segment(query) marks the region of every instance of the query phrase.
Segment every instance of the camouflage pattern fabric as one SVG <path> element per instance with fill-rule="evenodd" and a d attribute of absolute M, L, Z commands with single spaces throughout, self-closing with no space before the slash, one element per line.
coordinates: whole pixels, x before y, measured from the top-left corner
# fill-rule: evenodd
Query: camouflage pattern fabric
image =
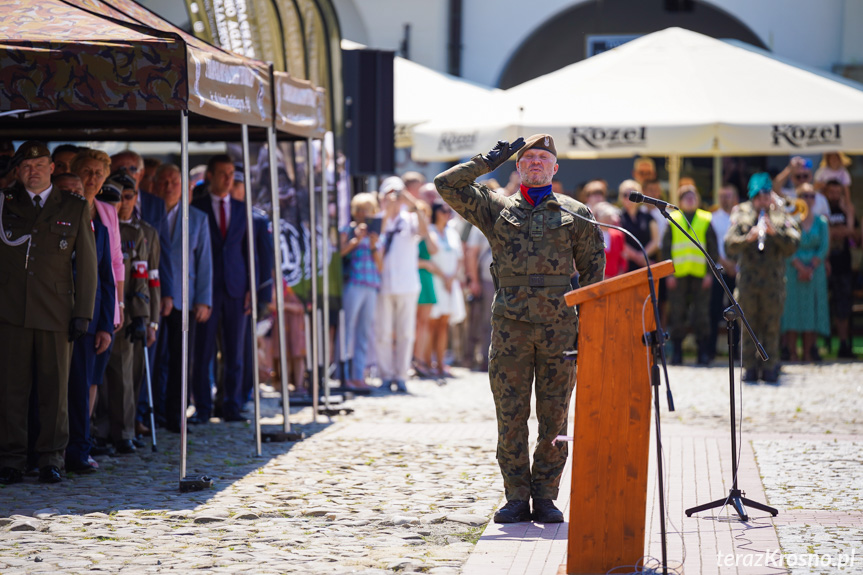
<path fill-rule="evenodd" d="M 555 276 L 571 276 L 578 269 L 580 285 L 585 286 L 602 280 L 605 266 L 604 240 L 597 227 L 563 212 L 549 209 L 546 200 L 534 208 L 519 193 L 507 198 L 473 181 L 489 169 L 478 155 L 470 161 L 456 166 L 436 177 L 435 184 L 443 199 L 464 218 L 479 229 L 489 240 L 493 256 L 493 275 L 499 278 L 539 274 Z M 564 296 L 569 286 L 547 287 L 524 287 L 498 288 L 492 306 L 492 313 L 508 318 L 533 323 L 549 323 L 564 320 L 575 321 L 575 309 L 565 305 Z M 554 198 L 562 207 L 591 219 L 593 215 L 587 206 L 567 196 L 554 193 Z"/>
<path fill-rule="evenodd" d="M 780 208 L 775 207 L 766 212 L 777 233 L 773 236 L 767 235 L 764 250 L 759 252 L 756 242 L 747 242 L 745 238 L 752 227 L 758 224 L 759 213 L 749 201 L 738 205 L 732 213 L 730 226 L 725 238 L 727 256 L 737 259 L 739 270 L 735 294 L 752 328 L 764 347 L 769 357 L 766 362 L 762 362 L 749 336 L 743 334 L 743 368 L 748 369 L 772 370 L 777 366 L 780 354 L 780 328 L 785 298 L 785 260 L 795 253 L 800 240 L 799 225 Z"/>
<path fill-rule="evenodd" d="M 578 325 L 572 320 L 540 324 L 514 320 L 498 315 L 492 315 L 492 338 L 489 356 L 489 378 L 495 401 L 498 429 L 497 459 L 503 475 L 506 500 L 557 499 L 560 478 L 568 455 L 567 443 L 563 442 L 553 446 L 551 442 L 558 435 L 566 433 L 568 408 L 575 381 L 575 363 L 562 359 L 563 352 L 574 348 Z M 532 389 L 535 377 L 538 429 L 538 437 L 530 469 L 527 422 L 530 415 Z"/>
<path fill-rule="evenodd" d="M 497 288 L 492 306 L 492 338 L 489 354 L 489 375 L 496 406 L 498 429 L 497 459 L 502 472 L 507 500 L 556 499 L 561 475 L 568 453 L 566 445 L 551 446 L 551 441 L 566 430 L 566 416 L 574 384 L 574 363 L 562 360 L 562 353 L 574 347 L 577 330 L 577 317 L 574 309 L 565 304 L 564 295 L 570 289 L 568 285 L 534 287 L 527 285 Z M 568 277 L 578 270 L 581 286 L 602 281 L 605 265 L 604 240 L 597 227 L 563 212 L 549 208 L 547 200 L 534 207 L 519 194 L 507 198 L 474 181 L 489 170 L 485 162 L 478 156 L 437 176 L 434 183 L 446 202 L 487 237 L 492 248 L 493 274 L 496 278 L 525 278 L 533 274 Z M 529 417 L 531 396 L 535 385 L 539 432 L 532 470 L 529 462 L 527 421 Z M 588 218 L 594 219 L 586 206 L 568 197 L 554 194 L 553 198 L 565 208 Z"/>
<path fill-rule="evenodd" d="M 10 2 L 0 7 L 0 103 L 3 109 L 54 110 L 94 110 L 109 109 L 140 110 L 185 110 L 188 91 L 186 51 L 181 39 L 174 36 L 139 26 L 126 26 L 107 20 L 80 8 L 55 0 L 41 0 L 25 2 Z"/>

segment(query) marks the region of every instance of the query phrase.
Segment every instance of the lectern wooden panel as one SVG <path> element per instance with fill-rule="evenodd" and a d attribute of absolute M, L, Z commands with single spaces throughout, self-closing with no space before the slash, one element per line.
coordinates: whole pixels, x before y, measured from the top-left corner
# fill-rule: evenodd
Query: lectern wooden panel
<path fill-rule="evenodd" d="M 649 301 L 647 270 L 641 269 L 569 292 L 565 295 L 568 306 L 579 305 L 579 327 L 574 432 L 572 451 L 572 478 L 568 540 L 567 574 L 603 574 L 615 567 L 635 564 L 645 553 L 645 521 L 651 411 L 650 364 L 649 349 L 643 343 L 642 335 L 655 329 L 653 309 Z M 673 274 L 673 262 L 667 261 L 650 266 L 655 280 Z"/>

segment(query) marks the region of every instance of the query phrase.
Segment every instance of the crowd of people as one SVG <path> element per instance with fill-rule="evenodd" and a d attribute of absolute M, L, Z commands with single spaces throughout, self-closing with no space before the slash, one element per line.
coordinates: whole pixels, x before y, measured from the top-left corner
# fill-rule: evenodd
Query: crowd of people
<path fill-rule="evenodd" d="M 30 141 L 7 151 L 2 164 L 2 220 L 0 254 L 3 294 L 0 315 L 0 336 L 9 345 L 0 358 L 4 379 L 0 394 L 0 485 L 21 482 L 25 472 L 35 470 L 41 483 L 61 482 L 62 471 L 84 473 L 97 472 L 99 454 L 131 454 L 145 445 L 141 438 L 150 433 L 150 409 L 161 428 L 179 433 L 182 420 L 182 262 L 181 171 L 176 165 L 147 160 L 130 149 L 111 156 L 100 150 L 60 144 L 51 152 L 43 142 Z M 211 157 L 189 198 L 189 380 L 195 411 L 188 423 L 205 425 L 217 418 L 224 422 L 245 421 L 242 410 L 252 395 L 250 293 L 245 194 L 242 172 L 226 154 Z M 272 233 L 266 216 L 256 211 L 253 224 L 259 305 L 266 314 L 272 298 Z M 145 384 L 149 377 L 152 405 Z M 218 348 L 221 363 L 213 362 Z"/>
<path fill-rule="evenodd" d="M 27 142 L 16 150 L 3 145 L 0 175 L 2 220 L 0 252 L 0 339 L 6 346 L 0 368 L 8 376 L 0 400 L 0 484 L 16 483 L 32 469 L 44 483 L 62 480 L 62 470 L 86 473 L 97 471 L 99 454 L 133 454 L 151 431 L 146 379 L 151 372 L 152 408 L 157 425 L 178 433 L 182 423 L 182 233 L 180 168 L 127 150 L 112 156 L 95 149 Z M 352 222 L 338 232 L 343 266 L 346 358 L 345 390 L 368 394 L 378 379 L 383 388 L 405 393 L 411 377 L 446 378 L 452 364 L 488 371 L 492 310 L 496 290 L 491 244 L 482 231 L 455 213 L 420 172 L 385 178 L 376 192 L 355 194 L 350 203 Z M 735 333 L 735 345 L 743 344 L 745 379 L 776 382 L 780 360 L 820 360 L 818 336 L 839 338 L 838 357 L 853 358 L 851 322 L 854 282 L 851 249 L 861 244 L 860 226 L 854 211 L 847 157 L 827 153 L 817 171 L 807 159 L 795 156 L 776 177 L 755 173 L 744 191 L 727 182 L 715 193 L 715 205 L 705 206 L 692 178 L 682 178 L 677 193 L 680 210 L 670 212 L 670 218 L 697 238 L 723 270 L 726 283 L 735 290 L 772 359 L 761 364 L 745 337 Z M 255 327 L 250 324 L 251 301 L 243 171 L 228 155 L 216 155 L 191 175 L 189 218 L 189 385 L 195 410 L 189 424 L 244 421 L 243 409 L 251 397 Z M 706 366 L 714 359 L 727 300 L 700 251 L 655 207 L 630 201 L 630 193 L 665 199 L 652 159 L 636 158 L 631 175 L 610 191 L 606 180 L 591 180 L 570 193 L 555 179 L 551 189 L 588 205 L 599 222 L 620 226 L 633 236 L 603 227 L 606 278 L 669 258 L 676 271 L 659 285 L 662 316 L 670 336 L 671 364 L 684 362 L 684 338 L 695 336 L 695 363 Z M 307 393 L 305 305 L 287 285 L 275 286 L 272 279 L 273 238 L 267 215 L 255 208 L 253 227 L 259 317 L 273 314 L 273 289 L 284 290 L 288 342 L 273 341 L 273 361 L 286 352 L 294 392 Z M 490 179 L 483 184 L 506 198 L 520 192 L 517 176 L 503 186 Z"/>
<path fill-rule="evenodd" d="M 483 233 L 452 211 L 420 173 L 412 172 L 384 179 L 377 192 L 354 196 L 351 224 L 341 231 L 341 250 L 345 265 L 347 337 L 351 365 L 350 388 L 369 390 L 369 374 L 376 370 L 383 385 L 403 390 L 410 377 L 446 377 L 449 363 L 487 371 L 491 309 L 495 288 L 491 274 L 491 248 Z M 740 299 L 763 291 L 770 301 L 743 306 L 744 312 L 758 316 L 771 357 L 765 365 L 756 358 L 754 348 L 744 343 L 747 380 L 777 381 L 780 361 L 817 361 L 832 335 L 839 339 L 838 358 L 854 358 L 850 327 L 854 276 L 850 249 L 861 244 L 860 227 L 851 201 L 849 159 L 841 153 L 825 154 L 819 169 L 813 171 L 811 161 L 796 156 L 773 178 L 762 172 L 742 190 L 728 181 L 715 191 L 713 205 L 705 205 L 692 177 L 682 177 L 677 192 L 679 211 L 668 210 L 669 217 L 697 239 L 723 271 L 725 283 L 733 293 L 748 259 L 746 245 L 735 245 L 734 230 L 762 229 L 776 219 L 758 250 L 743 288 L 736 292 Z M 655 206 L 629 201 L 632 192 L 667 201 L 652 158 L 635 159 L 632 174 L 611 191 L 606 180 L 591 180 L 569 192 L 555 179 L 553 192 L 574 197 L 589 207 L 599 222 L 620 226 L 632 235 L 603 227 L 606 250 L 606 279 L 645 266 L 645 253 L 650 263 L 672 259 L 676 273 L 660 282 L 659 297 L 663 320 L 669 335 L 669 361 L 677 366 L 684 362 L 684 339 L 694 337 L 694 363 L 707 366 L 715 359 L 729 301 L 700 251 Z M 491 179 L 484 184 L 507 197 L 519 191 L 517 179 L 503 186 Z M 735 327 L 732 354 L 740 355 L 741 334 Z M 748 224 L 739 221 L 758 204 L 755 221 Z M 774 313 L 761 322 L 760 315 L 770 310 Z M 783 244 L 784 229 L 793 230 Z M 816 339 L 828 338 L 822 347 Z"/>

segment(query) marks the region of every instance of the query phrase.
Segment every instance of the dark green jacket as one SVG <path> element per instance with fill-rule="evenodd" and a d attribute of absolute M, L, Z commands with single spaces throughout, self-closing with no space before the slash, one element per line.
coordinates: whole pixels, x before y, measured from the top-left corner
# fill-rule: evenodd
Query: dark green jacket
<path fill-rule="evenodd" d="M 66 332 L 73 317 L 92 319 L 97 285 L 97 257 L 94 234 L 91 226 L 89 205 L 82 196 L 54 188 L 40 211 L 34 207 L 29 195 L 23 187 L 17 186 L 5 191 L 5 203 L 2 214 L 3 224 L 8 239 L 13 241 L 29 233 L 31 237 L 28 256 L 28 241 L 14 248 L 0 241 L 0 323 L 32 329 L 60 332 Z M 73 256 L 77 263 L 77 276 L 73 279 L 72 266 Z"/>

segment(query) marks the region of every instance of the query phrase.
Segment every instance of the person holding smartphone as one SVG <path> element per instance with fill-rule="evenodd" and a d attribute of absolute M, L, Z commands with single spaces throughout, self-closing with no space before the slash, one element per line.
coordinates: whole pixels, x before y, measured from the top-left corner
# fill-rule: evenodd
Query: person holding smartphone
<path fill-rule="evenodd" d="M 366 358 L 374 320 L 383 264 L 383 256 L 378 247 L 382 220 L 378 217 L 379 207 L 375 197 L 368 193 L 361 193 L 354 196 L 351 202 L 352 222 L 340 231 L 340 251 L 344 264 L 344 301 L 346 320 L 346 338 L 351 360 L 346 388 L 356 392 L 368 392 L 371 388 L 365 381 Z"/>

